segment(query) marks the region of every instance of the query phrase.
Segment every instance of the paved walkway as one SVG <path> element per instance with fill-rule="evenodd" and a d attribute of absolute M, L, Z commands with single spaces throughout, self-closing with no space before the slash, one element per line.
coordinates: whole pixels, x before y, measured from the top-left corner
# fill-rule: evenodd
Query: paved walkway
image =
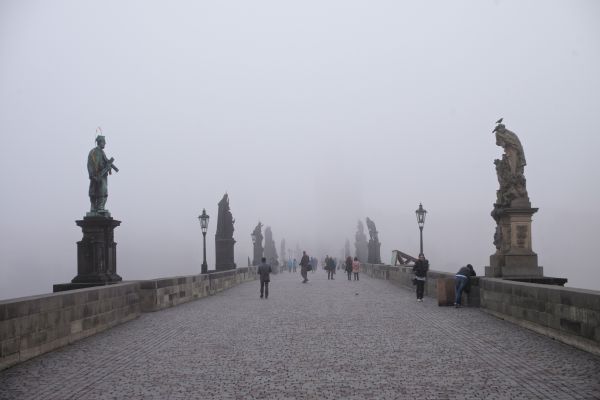
<path fill-rule="evenodd" d="M 559 343 L 488 315 L 477 309 L 439 308 L 432 298 L 418 304 L 412 292 L 388 282 L 363 277 L 359 282 L 348 282 L 342 274 L 330 282 L 323 271 L 309 274 L 309 284 L 301 284 L 299 275 L 281 274 L 273 277 L 270 299 L 258 299 L 258 282 L 246 283 L 214 296 L 159 312 L 143 315 L 138 319 L 24 363 L 0 373 L 0 399 L 424 399 L 600 399 L 600 358 Z"/>

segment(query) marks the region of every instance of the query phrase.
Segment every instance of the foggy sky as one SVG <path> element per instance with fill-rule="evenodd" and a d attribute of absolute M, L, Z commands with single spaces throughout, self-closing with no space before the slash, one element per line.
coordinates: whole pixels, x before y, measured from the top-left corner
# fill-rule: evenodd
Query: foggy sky
<path fill-rule="evenodd" d="M 76 244 L 82 233 L 75 223 L 89 208 L 86 161 L 99 125 L 106 136 L 106 156 L 114 158 L 120 172 L 109 177 L 108 210 L 123 223 L 116 230 L 118 273 L 127 280 L 199 273 L 202 253 L 198 216 L 204 207 L 211 216 L 207 238 L 209 270 L 213 268 L 217 203 L 227 191 L 235 222 L 236 262 L 242 267 L 251 253 L 250 233 L 259 221 L 272 228 L 277 250 L 284 236 L 290 249 L 300 246 L 316 256 L 339 255 L 347 237 L 353 246 L 357 220 L 371 217 L 378 227 L 383 262 L 389 262 L 393 248 L 418 255 L 418 229 L 414 212 L 421 201 L 428 212 L 424 230 L 425 252 L 434 269 L 453 272 L 468 262 L 481 274 L 493 251 L 494 222 L 490 216 L 498 185 L 493 160 L 502 157 L 491 130 L 499 117 L 519 136 L 525 150 L 527 187 L 533 207 L 539 207 L 532 226 L 533 247 L 547 276 L 568 277 L 568 286 L 600 289 L 600 276 L 595 251 L 600 220 L 598 111 L 600 107 L 600 4 L 596 1 L 251 1 L 33 1 L 1 0 L 0 7 L 0 173 L 2 222 L 0 226 L 0 299 L 50 292 L 52 284 L 68 282 L 76 275 Z"/>

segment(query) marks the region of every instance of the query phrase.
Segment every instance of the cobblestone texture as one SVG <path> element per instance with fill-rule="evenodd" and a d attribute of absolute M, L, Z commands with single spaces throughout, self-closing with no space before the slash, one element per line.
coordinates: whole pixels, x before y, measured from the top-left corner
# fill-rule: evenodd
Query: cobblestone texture
<path fill-rule="evenodd" d="M 388 282 L 361 277 L 360 281 L 348 282 L 341 273 L 329 282 L 323 270 L 309 275 L 309 284 L 301 284 L 299 275 L 280 274 L 273 277 L 268 300 L 259 299 L 259 282 L 245 283 L 214 296 L 155 313 L 144 314 L 140 318 L 69 346 L 0 372 L 0 399 L 403 399 L 600 399 L 600 358 L 554 341 L 488 315 L 477 309 L 440 308 L 432 298 L 418 304 L 412 292 Z"/>

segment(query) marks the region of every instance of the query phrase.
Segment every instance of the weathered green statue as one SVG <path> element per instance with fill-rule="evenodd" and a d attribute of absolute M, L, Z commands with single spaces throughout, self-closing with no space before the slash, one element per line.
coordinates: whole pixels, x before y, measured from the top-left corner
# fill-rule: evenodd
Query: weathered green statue
<path fill-rule="evenodd" d="M 99 215 L 104 216 L 110 216 L 110 213 L 105 208 L 108 194 L 107 185 L 107 176 L 112 173 L 113 169 L 118 172 L 118 168 L 113 165 L 114 158 L 108 159 L 103 150 L 106 143 L 104 136 L 100 135 L 96 138 L 97 146 L 89 152 L 87 167 L 90 181 L 89 194 L 91 205 L 90 213 L 87 215 L 95 216 Z"/>

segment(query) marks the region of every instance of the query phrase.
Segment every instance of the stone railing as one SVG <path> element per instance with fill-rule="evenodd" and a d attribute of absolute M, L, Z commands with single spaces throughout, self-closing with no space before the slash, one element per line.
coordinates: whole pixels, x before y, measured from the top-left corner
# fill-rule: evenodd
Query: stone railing
<path fill-rule="evenodd" d="M 482 310 L 501 318 L 586 351 L 600 355 L 600 291 L 579 289 L 533 283 L 510 281 L 497 278 L 478 277 L 472 278 L 470 295 L 463 297 L 463 303 L 472 306 L 479 306 Z M 363 272 L 372 278 L 389 280 L 414 291 L 412 269 L 408 267 L 399 267 L 380 264 L 379 265 L 363 264 Z M 455 274 L 429 270 L 424 295 L 434 297 L 451 289 Z M 437 290 L 440 285 L 445 285 L 445 290 Z"/>
<path fill-rule="evenodd" d="M 208 296 L 224 290 L 243 282 L 253 280 L 257 278 L 257 267 L 243 267 L 227 271 L 217 272 L 210 272 L 210 274 L 178 277 L 164 278 L 152 280 L 140 281 L 140 288 L 141 308 L 142 312 L 148 312 L 155 311 L 175 306 L 196 299 Z"/>
<path fill-rule="evenodd" d="M 481 308 L 498 317 L 517 324 L 570 345 L 595 354 L 600 355 L 600 291 L 571 288 L 549 285 L 502 280 L 498 278 L 481 278 L 480 282 L 481 288 Z"/>
<path fill-rule="evenodd" d="M 140 316 L 140 298 L 138 281 L 99 287 L 0 301 L 0 370 L 41 354 L 66 345 Z"/>
<path fill-rule="evenodd" d="M 247 267 L 223 272 L 214 272 L 204 275 L 189 276 L 142 281 L 133 281 L 110 285 L 0 301 L 0 370 L 105 330 L 138 317 L 143 312 L 154 311 L 170 307 L 219 292 L 243 282 L 256 279 L 256 267 Z"/>
<path fill-rule="evenodd" d="M 363 272 L 367 275 L 374 278 L 379 279 L 389 280 L 402 286 L 416 290 L 413 284 L 414 275 L 412 272 L 412 267 L 393 266 L 381 264 L 370 264 L 362 263 Z M 428 271 L 424 292 L 425 296 L 438 298 L 438 287 L 443 285 L 446 290 L 449 282 L 453 289 L 455 274 L 433 270 Z M 471 306 L 480 306 L 480 295 L 479 280 L 477 277 L 471 279 L 469 294 L 463 293 L 462 303 Z"/>

